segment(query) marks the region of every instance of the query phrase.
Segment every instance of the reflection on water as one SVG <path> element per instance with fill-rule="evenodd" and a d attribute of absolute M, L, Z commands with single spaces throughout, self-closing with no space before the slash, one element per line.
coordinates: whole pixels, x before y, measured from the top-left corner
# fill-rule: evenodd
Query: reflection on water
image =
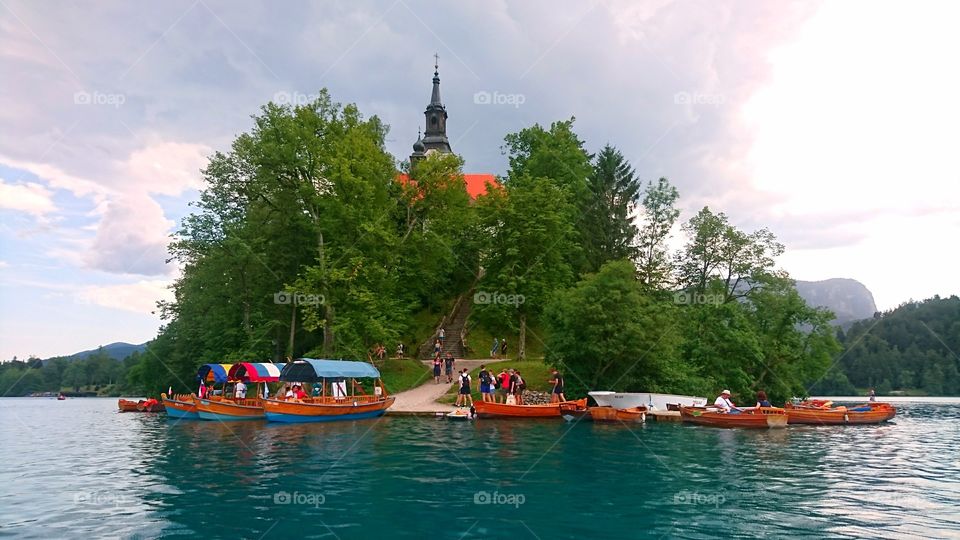
<path fill-rule="evenodd" d="M 161 536 L 248 538 L 367 538 L 372 536 L 464 538 L 511 537 L 567 538 L 661 536 L 693 538 L 748 536 L 854 537 L 960 536 L 960 455 L 960 403 L 903 404 L 894 422 L 878 426 L 797 426 L 779 430 L 724 430 L 677 424 L 618 425 L 555 421 L 498 421 L 452 422 L 430 418 L 386 418 L 376 421 L 281 425 L 253 422 L 222 423 L 166 419 L 163 415 L 116 413 L 113 400 L 0 399 L 0 535 L 37 538 L 109 536 L 151 538 Z"/>

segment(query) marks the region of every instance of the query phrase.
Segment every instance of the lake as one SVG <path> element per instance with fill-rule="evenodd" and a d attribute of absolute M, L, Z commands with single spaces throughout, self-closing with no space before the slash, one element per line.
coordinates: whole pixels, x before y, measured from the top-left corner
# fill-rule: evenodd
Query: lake
<path fill-rule="evenodd" d="M 116 399 L 75 399 L 0 398 L 0 536 L 23 538 L 121 537 L 126 538 L 450 538 L 695 538 L 738 537 L 857 538 L 960 537 L 960 399 L 899 403 L 895 421 L 877 426 L 826 427 L 794 426 L 781 430 L 727 430 L 668 423 L 629 426 L 555 421 L 482 420 L 463 422 L 407 417 L 340 423 L 287 425 L 167 420 L 163 414 L 116 413 Z"/>

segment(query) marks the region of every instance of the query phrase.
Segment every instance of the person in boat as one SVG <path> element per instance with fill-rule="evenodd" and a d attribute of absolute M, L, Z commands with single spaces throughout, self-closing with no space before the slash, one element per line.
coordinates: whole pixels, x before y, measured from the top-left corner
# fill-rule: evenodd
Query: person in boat
<path fill-rule="evenodd" d="M 287 401 L 291 401 L 295 399 L 295 386 L 287 385 L 286 390 L 283 395 L 283 399 Z"/>
<path fill-rule="evenodd" d="M 300 384 L 295 384 L 293 391 L 293 401 L 301 402 L 308 397 L 306 393 Z"/>
<path fill-rule="evenodd" d="M 509 393 L 510 385 L 510 375 L 505 368 L 502 368 L 498 378 L 497 392 L 495 396 L 495 401 L 499 403 L 506 403 L 506 397 Z"/>
<path fill-rule="evenodd" d="M 453 378 L 454 358 L 452 353 L 448 352 L 444 361 L 445 372 L 447 379 L 447 383 L 453 383 Z"/>
<path fill-rule="evenodd" d="M 552 369 L 552 378 L 549 382 L 554 385 L 551 395 L 551 403 L 566 401 L 564 394 L 564 381 L 562 376 L 557 369 Z"/>
<path fill-rule="evenodd" d="M 246 395 L 247 387 L 243 381 L 238 381 L 235 386 L 235 399 L 245 399 Z"/>
<path fill-rule="evenodd" d="M 471 392 L 471 378 L 467 369 L 465 367 L 459 375 L 459 380 L 460 386 L 456 403 L 457 407 L 465 406 L 469 403 L 470 407 L 473 407 Z"/>
<path fill-rule="evenodd" d="M 493 395 L 494 379 L 491 373 L 487 370 L 485 365 L 481 365 L 478 377 L 479 392 L 480 391 L 483 402 L 494 402 Z"/>
<path fill-rule="evenodd" d="M 514 382 L 512 386 L 513 390 L 513 394 L 517 405 L 523 405 L 523 392 L 526 388 L 525 382 L 521 375 L 520 370 L 514 370 Z"/>
<path fill-rule="evenodd" d="M 768 399 L 768 398 L 764 390 L 759 390 L 757 393 L 757 403 L 756 408 L 765 407 L 772 407 L 772 405 Z"/>
<path fill-rule="evenodd" d="M 435 381 L 435 385 L 440 383 L 441 369 L 441 361 L 439 355 L 434 357 L 433 366 L 433 373 Z"/>
<path fill-rule="evenodd" d="M 736 407 L 730 399 L 731 395 L 730 391 L 725 389 L 721 393 L 716 399 L 713 406 L 724 411 L 722 412 L 733 413 L 740 412 L 740 409 Z"/>

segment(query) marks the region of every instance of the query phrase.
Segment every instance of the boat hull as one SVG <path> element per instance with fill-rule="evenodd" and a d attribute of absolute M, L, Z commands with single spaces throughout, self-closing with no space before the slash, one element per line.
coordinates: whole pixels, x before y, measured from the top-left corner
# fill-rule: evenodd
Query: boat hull
<path fill-rule="evenodd" d="M 218 398 L 216 399 L 196 399 L 197 414 L 201 420 L 233 421 L 254 420 L 265 420 L 265 412 L 261 400 L 253 399 L 235 401 Z"/>
<path fill-rule="evenodd" d="M 138 401 L 133 401 L 122 399 L 118 399 L 118 406 L 119 412 L 149 412 L 151 413 L 164 411 L 164 407 L 162 403 L 156 402 L 150 405 L 145 404 L 144 400 Z"/>
<path fill-rule="evenodd" d="M 896 408 L 887 404 L 871 404 L 864 406 L 852 408 L 843 407 L 825 408 L 797 406 L 788 403 L 786 409 L 789 424 L 822 425 L 861 425 L 878 424 L 893 419 L 896 414 Z M 854 410 L 863 407 L 870 407 L 870 411 L 860 411 Z"/>
<path fill-rule="evenodd" d="M 561 417 L 563 413 L 562 409 L 566 409 L 572 406 L 576 409 L 582 409 L 586 407 L 587 399 L 539 405 L 512 405 L 488 402 L 478 402 L 474 404 L 477 415 L 482 418 L 552 418 Z"/>
<path fill-rule="evenodd" d="M 189 396 L 184 396 L 178 395 L 173 397 L 169 397 L 165 394 L 161 394 L 164 407 L 168 417 L 178 419 L 199 419 L 199 417 L 196 406 L 193 401 Z"/>
<path fill-rule="evenodd" d="M 739 413 L 728 413 L 711 411 L 701 408 L 681 407 L 681 418 L 683 422 L 706 426 L 726 428 L 750 428 L 757 429 L 780 428 L 786 427 L 788 419 L 785 409 L 769 407 L 756 410 L 744 410 Z"/>
<path fill-rule="evenodd" d="M 587 416 L 592 420 L 596 422 L 633 423 L 640 423 L 645 422 L 646 410 L 642 408 L 624 409 L 615 409 L 611 407 L 590 407 L 587 411 Z"/>
<path fill-rule="evenodd" d="M 702 407 L 707 405 L 707 399 L 702 397 L 668 394 L 594 391 L 587 394 L 596 401 L 599 406 L 617 409 L 630 409 L 638 407 L 646 407 L 653 410 L 668 410 L 668 405 L 677 405 L 691 407 Z"/>
<path fill-rule="evenodd" d="M 393 405 L 395 398 L 391 396 L 383 399 L 355 401 L 345 400 L 341 402 L 294 402 L 268 399 L 263 401 L 266 420 L 272 422 L 299 423 L 359 420 L 379 417 L 383 415 L 389 407 Z"/>

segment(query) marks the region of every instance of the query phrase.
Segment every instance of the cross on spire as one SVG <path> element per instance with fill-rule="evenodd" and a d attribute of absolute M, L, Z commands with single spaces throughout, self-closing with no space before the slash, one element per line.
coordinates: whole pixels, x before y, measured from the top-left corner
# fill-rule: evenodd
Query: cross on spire
<path fill-rule="evenodd" d="M 435 62 L 435 70 L 438 70 L 438 63 L 439 57 L 437 53 L 434 54 Z"/>

